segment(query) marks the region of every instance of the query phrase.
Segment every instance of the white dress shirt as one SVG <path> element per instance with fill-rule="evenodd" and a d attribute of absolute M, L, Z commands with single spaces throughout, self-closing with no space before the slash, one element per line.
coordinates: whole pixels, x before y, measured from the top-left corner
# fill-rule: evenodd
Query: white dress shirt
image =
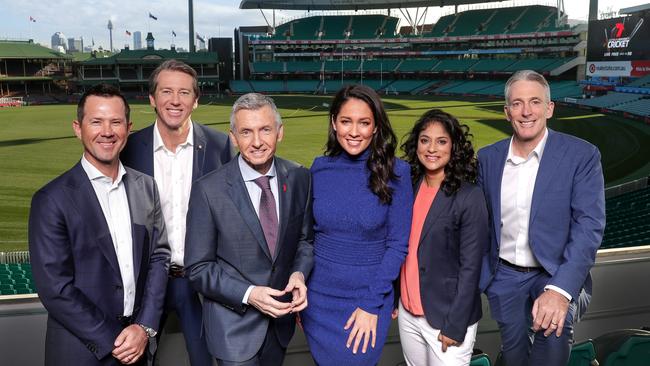
<path fill-rule="evenodd" d="M 82 167 L 90 180 L 109 228 L 111 237 L 117 258 L 121 276 L 124 295 L 124 307 L 123 316 L 131 316 L 133 312 L 135 296 L 135 277 L 133 263 L 133 245 L 129 204 L 123 180 L 126 171 L 120 161 L 118 175 L 115 181 L 104 175 L 86 159 L 84 154 L 81 160 Z"/>
<path fill-rule="evenodd" d="M 259 218 L 259 209 L 262 189 L 253 181 L 263 175 L 261 174 L 248 165 L 240 154 L 238 157 L 238 164 L 250 199 Z M 278 184 L 276 176 L 276 170 L 274 162 L 273 162 L 269 170 L 265 175 L 270 177 L 269 181 L 271 190 L 274 196 L 276 213 L 278 218 L 280 217 L 279 208 L 279 195 Z M 250 293 L 255 286 L 251 285 L 247 290 L 243 298 L 242 303 L 247 304 Z"/>
<path fill-rule="evenodd" d="M 544 136 L 535 148 L 525 158 L 514 155 L 511 139 L 502 177 L 501 188 L 501 229 L 499 257 L 513 264 L 524 267 L 540 267 L 541 265 L 535 257 L 529 243 L 529 228 L 532 198 L 538 171 L 548 136 L 548 129 L 545 129 Z M 559 292 L 570 300 L 571 296 L 565 291 L 553 285 L 548 285 L 544 289 L 552 289 Z"/>
<path fill-rule="evenodd" d="M 192 182 L 193 156 L 193 126 L 191 122 L 187 139 L 176 147 L 176 151 L 171 151 L 166 148 L 158 129 L 157 120 L 154 126 L 153 146 L 154 150 L 154 176 L 160 195 L 160 201 L 171 251 L 171 263 L 184 266 L 184 252 L 186 228 L 186 218 Z"/>

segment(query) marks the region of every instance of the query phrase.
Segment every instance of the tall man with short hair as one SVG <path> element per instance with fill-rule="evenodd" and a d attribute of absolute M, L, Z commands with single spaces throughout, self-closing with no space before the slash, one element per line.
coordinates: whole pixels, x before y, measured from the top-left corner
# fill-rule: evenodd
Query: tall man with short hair
<path fill-rule="evenodd" d="M 45 365 L 111 365 L 143 363 L 148 339 L 156 335 L 162 311 L 169 263 L 169 251 L 157 188 L 152 178 L 121 165 L 119 154 L 126 142 L 131 126 L 128 103 L 116 88 L 108 85 L 98 85 L 86 92 L 80 99 L 73 128 L 84 147 L 82 158 L 74 167 L 40 189 L 33 197 L 29 222 L 29 247 L 34 279 L 41 300 L 48 312 L 45 354 Z"/>
<path fill-rule="evenodd" d="M 306 168 L 275 156 L 276 146 L 283 136 L 283 128 L 279 113 L 271 98 L 254 93 L 241 96 L 235 103 L 232 110 L 230 138 L 240 151 L 239 155 L 221 169 L 205 176 L 194 184 L 189 205 L 185 260 L 191 284 L 204 296 L 203 310 L 205 332 L 211 354 L 215 356 L 220 366 L 253 366 L 282 365 L 286 348 L 295 330 L 295 314 L 307 306 L 305 280 L 313 266 L 313 240 L 310 172 Z"/>
<path fill-rule="evenodd" d="M 547 128 L 547 120 L 553 116 L 554 104 L 550 98 L 550 86 L 541 74 L 528 70 L 516 72 L 507 82 L 505 88 L 505 114 L 513 129 L 513 136 L 479 150 L 479 184 L 484 190 L 491 218 L 491 245 L 484 259 L 480 286 L 487 294 L 493 318 L 497 321 L 501 333 L 503 357 L 508 366 L 527 365 L 563 365 L 568 362 L 574 326 L 586 309 L 591 296 L 591 278 L 589 273 L 601 242 L 605 224 L 604 184 L 599 151 L 594 145 L 582 140 Z"/>
<path fill-rule="evenodd" d="M 156 113 L 155 123 L 135 133 L 129 138 L 129 142 L 121 157 L 125 165 L 154 177 L 161 193 L 161 202 L 172 252 L 170 278 L 168 283 L 163 324 L 168 312 L 175 311 L 179 319 L 191 365 L 196 366 L 208 366 L 213 365 L 204 340 L 201 334 L 201 305 L 198 295 L 191 287 L 185 275 L 184 263 L 186 216 L 192 182 L 211 171 L 217 169 L 230 160 L 233 154 L 228 138 L 224 134 L 192 121 L 191 114 L 198 104 L 199 92 L 197 75 L 194 69 L 181 61 L 169 60 L 164 62 L 151 73 L 149 84 L 149 100 Z"/>

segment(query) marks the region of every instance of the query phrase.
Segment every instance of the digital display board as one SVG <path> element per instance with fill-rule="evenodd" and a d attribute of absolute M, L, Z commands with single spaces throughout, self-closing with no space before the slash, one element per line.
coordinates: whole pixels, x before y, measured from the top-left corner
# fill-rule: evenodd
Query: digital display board
<path fill-rule="evenodd" d="M 615 18 L 590 22 L 588 26 L 588 40 L 587 61 L 617 61 L 650 60 L 650 17 L 645 17 L 637 15 Z"/>

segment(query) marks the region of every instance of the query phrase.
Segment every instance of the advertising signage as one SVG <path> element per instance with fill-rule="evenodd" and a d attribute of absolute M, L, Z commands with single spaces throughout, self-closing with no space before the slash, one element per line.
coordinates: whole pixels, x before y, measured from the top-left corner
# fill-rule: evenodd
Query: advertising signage
<path fill-rule="evenodd" d="M 650 60 L 650 17 L 637 15 L 616 18 L 594 21 L 590 22 L 588 26 L 588 44 L 587 61 L 625 61 Z"/>

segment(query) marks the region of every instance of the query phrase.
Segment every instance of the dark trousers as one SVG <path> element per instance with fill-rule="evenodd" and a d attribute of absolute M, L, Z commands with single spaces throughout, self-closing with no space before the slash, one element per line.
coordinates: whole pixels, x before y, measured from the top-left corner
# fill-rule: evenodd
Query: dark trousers
<path fill-rule="evenodd" d="M 503 360 L 507 366 L 533 366 L 564 365 L 568 364 L 573 337 L 574 322 L 584 313 L 591 297 L 582 289 L 579 298 L 571 300 L 565 322 L 562 334 L 559 338 L 554 333 L 545 338 L 543 329 L 537 332 L 532 332 L 532 306 L 534 301 L 544 290 L 551 278 L 547 272 L 541 270 L 524 273 L 499 263 L 494 279 L 486 290 L 493 319 L 498 323 L 501 335 Z"/>
<path fill-rule="evenodd" d="M 252 359 L 241 362 L 229 361 L 217 359 L 217 364 L 220 366 L 278 366 L 282 365 L 286 352 L 286 348 L 281 345 L 276 335 L 272 320 L 271 320 L 263 343 L 259 351 Z"/>
<path fill-rule="evenodd" d="M 161 323 L 160 330 L 164 327 L 168 313 L 172 311 L 176 312 L 185 341 L 187 350 L 190 360 L 191 366 L 213 366 L 212 358 L 208 352 L 205 339 L 202 335 L 202 309 L 198 294 L 192 288 L 187 278 L 182 277 L 178 278 L 170 277 L 168 282 L 165 300 L 165 307 Z"/>

